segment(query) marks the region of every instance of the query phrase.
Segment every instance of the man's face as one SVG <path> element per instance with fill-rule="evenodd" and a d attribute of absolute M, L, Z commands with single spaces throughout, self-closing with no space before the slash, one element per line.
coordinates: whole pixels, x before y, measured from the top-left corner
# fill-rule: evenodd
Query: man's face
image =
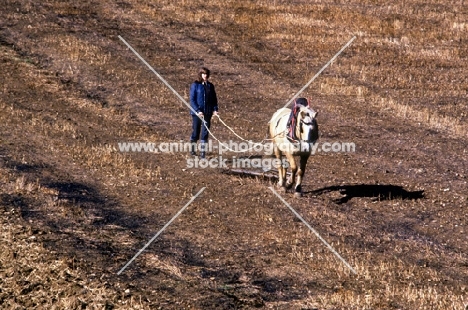
<path fill-rule="evenodd" d="M 209 77 L 210 76 L 205 73 L 203 73 L 201 74 L 203 81 L 207 81 Z"/>

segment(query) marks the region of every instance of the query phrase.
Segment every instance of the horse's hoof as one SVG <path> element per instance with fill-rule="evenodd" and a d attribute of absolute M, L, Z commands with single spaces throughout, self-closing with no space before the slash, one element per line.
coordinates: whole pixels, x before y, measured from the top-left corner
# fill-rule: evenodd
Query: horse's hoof
<path fill-rule="evenodd" d="M 302 193 L 303 192 L 295 192 L 294 195 L 295 198 L 301 198 L 303 196 Z"/>
<path fill-rule="evenodd" d="M 278 191 L 284 193 L 286 192 L 286 188 L 284 186 L 280 186 L 279 188 L 278 186 Z"/>
<path fill-rule="evenodd" d="M 287 183 L 286 186 L 287 190 L 288 189 L 292 188 L 293 184 L 294 183 Z"/>

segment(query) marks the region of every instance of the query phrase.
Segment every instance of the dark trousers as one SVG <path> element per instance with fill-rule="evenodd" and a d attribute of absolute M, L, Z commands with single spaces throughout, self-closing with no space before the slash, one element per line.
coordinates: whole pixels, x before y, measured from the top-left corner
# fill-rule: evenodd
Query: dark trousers
<path fill-rule="evenodd" d="M 192 115 L 192 133 L 189 141 L 196 142 L 199 140 L 206 143 L 208 140 L 209 133 L 203 124 L 202 120 L 197 116 L 196 115 Z M 211 116 L 209 117 L 205 117 L 204 119 L 208 128 L 210 128 L 211 122 Z M 200 133 L 201 135 L 201 140 L 200 137 Z"/>

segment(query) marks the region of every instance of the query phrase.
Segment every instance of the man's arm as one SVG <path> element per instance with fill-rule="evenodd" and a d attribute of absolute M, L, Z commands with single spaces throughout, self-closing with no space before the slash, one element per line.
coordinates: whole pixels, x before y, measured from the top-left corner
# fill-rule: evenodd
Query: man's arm
<path fill-rule="evenodd" d="M 196 83 L 193 83 L 190 88 L 190 102 L 191 106 L 196 113 L 202 112 L 198 104 L 197 99 L 196 87 Z"/>
<path fill-rule="evenodd" d="M 217 115 L 218 113 L 218 101 L 217 96 L 214 85 L 212 85 L 212 89 L 213 95 L 214 105 L 213 109 L 214 111 L 214 115 Z"/>

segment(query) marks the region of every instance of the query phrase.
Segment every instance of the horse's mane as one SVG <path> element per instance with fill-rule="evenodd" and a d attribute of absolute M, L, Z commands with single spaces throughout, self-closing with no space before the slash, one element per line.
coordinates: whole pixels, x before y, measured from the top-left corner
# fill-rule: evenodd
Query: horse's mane
<path fill-rule="evenodd" d="M 300 97 L 302 98 L 298 98 L 295 100 L 295 104 L 297 104 L 302 105 L 307 107 L 308 105 L 309 107 L 309 102 L 306 98 Z"/>

